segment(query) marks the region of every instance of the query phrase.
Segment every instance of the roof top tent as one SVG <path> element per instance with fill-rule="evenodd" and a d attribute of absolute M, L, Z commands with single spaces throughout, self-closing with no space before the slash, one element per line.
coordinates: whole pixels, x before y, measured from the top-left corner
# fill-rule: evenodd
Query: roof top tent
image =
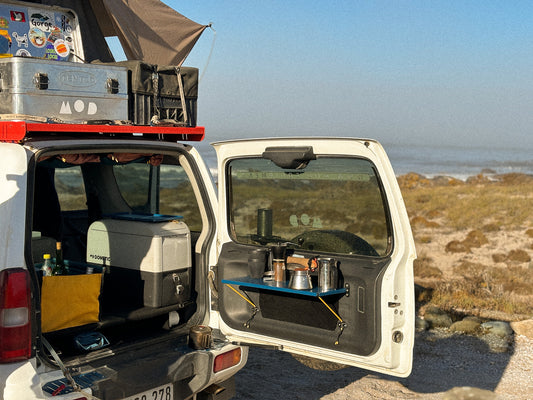
<path fill-rule="evenodd" d="M 51 5 L 57 5 L 74 10 L 78 16 L 83 39 L 85 62 L 91 62 L 97 60 L 111 63 L 114 59 L 105 41 L 105 37 L 118 36 L 128 60 L 141 60 L 148 63 L 160 65 L 172 65 L 181 66 L 202 33 L 208 26 L 194 22 L 158 0 L 44 0 L 30 0 L 30 2 Z"/>

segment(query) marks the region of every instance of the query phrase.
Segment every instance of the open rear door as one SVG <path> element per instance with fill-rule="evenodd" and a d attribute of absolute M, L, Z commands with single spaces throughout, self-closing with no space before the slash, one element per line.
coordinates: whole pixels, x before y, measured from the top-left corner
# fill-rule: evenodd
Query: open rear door
<path fill-rule="evenodd" d="M 212 321 L 230 341 L 246 344 L 267 344 L 289 352 L 403 377 L 411 372 L 415 312 L 412 266 L 416 255 L 408 218 L 395 176 L 381 144 L 371 140 L 327 138 L 293 138 L 232 141 L 214 144 L 218 158 L 219 212 L 217 280 L 218 298 Z M 276 277 L 268 272 L 281 259 L 285 260 L 285 275 Z M 259 272 L 253 270 L 253 265 L 259 265 Z"/>

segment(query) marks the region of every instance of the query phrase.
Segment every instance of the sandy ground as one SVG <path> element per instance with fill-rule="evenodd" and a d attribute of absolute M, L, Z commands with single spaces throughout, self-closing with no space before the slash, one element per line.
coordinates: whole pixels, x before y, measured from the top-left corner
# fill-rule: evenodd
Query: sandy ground
<path fill-rule="evenodd" d="M 426 399 L 430 400 L 445 399 L 445 392 L 455 387 L 463 387 L 468 386 L 490 391 L 495 393 L 495 398 L 503 400 L 524 400 L 533 399 L 533 340 L 522 336 L 515 336 L 511 351 L 504 353 L 492 353 L 485 342 L 476 337 L 446 333 L 442 331 L 418 332 L 415 344 L 413 370 L 412 374 L 407 378 L 400 379 L 377 374 L 351 367 L 335 371 L 317 371 L 304 366 L 294 359 L 289 354 L 277 351 L 260 349 L 251 349 L 247 367 L 236 375 L 237 395 L 234 400 L 256 399 L 269 400 L 292 399 L 312 400 L 316 399 L 333 400 L 356 399 L 366 400 L 375 399 Z"/>
<path fill-rule="evenodd" d="M 469 252 L 446 252 L 445 248 L 447 244 L 453 241 L 464 241 L 470 230 L 460 231 L 456 231 L 445 228 L 422 228 L 418 227 L 413 229 L 417 236 L 430 238 L 430 242 L 422 243 L 418 240 L 416 244 L 418 256 L 429 256 L 433 261 L 432 265 L 440 269 L 447 278 L 453 276 L 453 267 L 463 261 L 468 261 L 489 266 L 499 265 L 505 267 L 505 263 L 495 263 L 492 257 L 495 254 L 507 254 L 512 250 L 525 250 L 533 261 L 533 240 L 526 235 L 525 230 L 517 230 L 513 231 L 507 230 L 483 233 L 489 243 L 485 244 L 480 247 L 472 247 Z M 533 266 L 533 262 L 527 263 L 516 263 L 525 267 Z"/>

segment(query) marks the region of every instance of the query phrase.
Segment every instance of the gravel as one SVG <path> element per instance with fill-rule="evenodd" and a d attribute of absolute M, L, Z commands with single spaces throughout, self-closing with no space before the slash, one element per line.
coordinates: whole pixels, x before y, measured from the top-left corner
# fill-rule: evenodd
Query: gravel
<path fill-rule="evenodd" d="M 464 335 L 443 330 L 431 330 L 417 333 L 414 352 L 413 373 L 407 378 L 394 378 L 351 367 L 335 371 L 319 371 L 306 367 L 284 352 L 254 348 L 250 349 L 248 365 L 236 375 L 237 395 L 234 400 L 255 399 L 269 400 L 292 399 L 312 400 L 316 399 L 333 400 L 356 399 L 414 399 L 443 400 L 478 399 L 521 400 L 533 399 L 533 339 L 517 335 L 506 340 L 488 335 L 481 337 Z M 473 387 L 469 392 L 456 387 Z"/>

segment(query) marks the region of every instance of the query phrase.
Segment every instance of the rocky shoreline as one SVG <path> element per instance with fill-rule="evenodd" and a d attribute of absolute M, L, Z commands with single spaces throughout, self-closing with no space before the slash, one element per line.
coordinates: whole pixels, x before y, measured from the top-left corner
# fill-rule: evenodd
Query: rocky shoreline
<path fill-rule="evenodd" d="M 424 310 L 423 315 L 416 317 L 416 327 L 417 331 L 425 331 L 438 328 L 449 332 L 475 336 L 479 338 L 487 343 L 491 351 L 498 352 L 511 351 L 514 335 L 522 335 L 533 340 L 533 319 L 529 319 L 511 322 L 495 320 L 488 320 L 475 316 L 468 315 L 458 319 L 456 315 L 448 313 L 436 307 L 431 306 Z"/>

